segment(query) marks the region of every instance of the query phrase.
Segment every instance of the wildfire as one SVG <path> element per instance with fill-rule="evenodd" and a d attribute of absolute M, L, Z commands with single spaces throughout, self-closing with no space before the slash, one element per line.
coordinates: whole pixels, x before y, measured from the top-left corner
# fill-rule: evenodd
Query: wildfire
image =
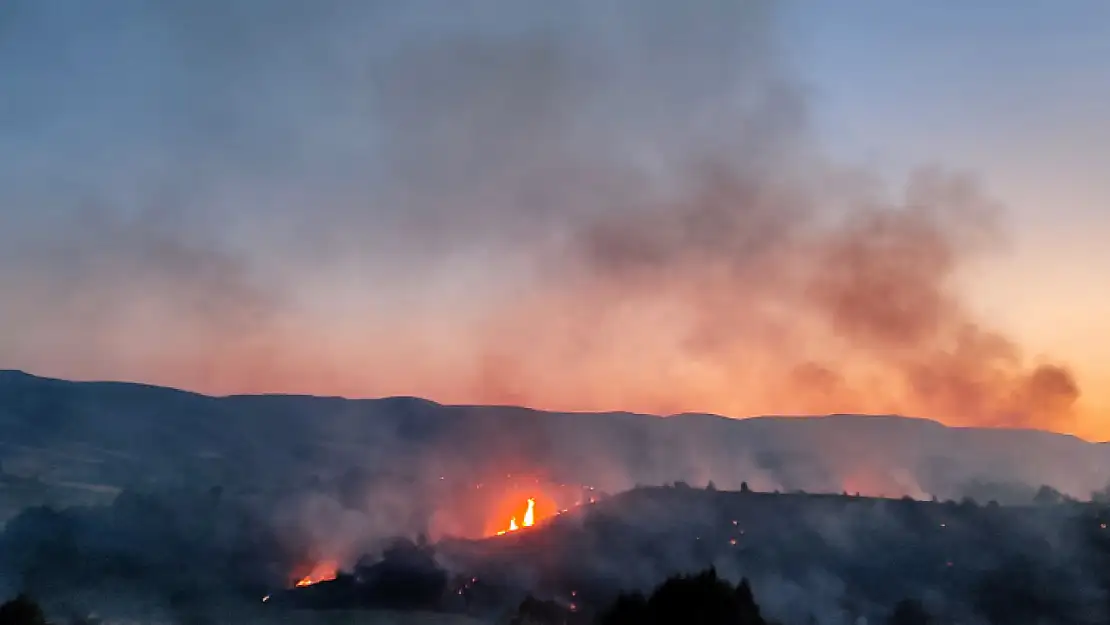
<path fill-rule="evenodd" d="M 527 508 L 523 520 L 523 527 L 529 527 L 534 525 L 534 513 L 535 501 L 533 498 L 529 498 L 527 502 Z"/>
<path fill-rule="evenodd" d="M 336 580 L 338 567 L 335 562 L 321 562 L 314 566 L 310 573 L 302 578 L 295 582 L 295 587 L 300 588 L 326 581 Z"/>
<path fill-rule="evenodd" d="M 535 499 L 530 497 L 527 501 L 527 509 L 523 516 L 522 524 L 518 525 L 515 515 L 511 518 L 509 526 L 507 530 L 498 531 L 497 535 L 503 535 L 509 532 L 513 532 L 518 530 L 522 527 L 530 527 L 534 525 L 535 517 Z"/>

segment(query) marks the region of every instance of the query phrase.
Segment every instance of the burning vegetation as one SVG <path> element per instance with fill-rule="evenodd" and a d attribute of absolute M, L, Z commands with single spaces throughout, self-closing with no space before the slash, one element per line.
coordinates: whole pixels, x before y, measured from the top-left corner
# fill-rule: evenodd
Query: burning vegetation
<path fill-rule="evenodd" d="M 559 485 L 558 489 L 559 495 L 544 497 L 542 501 L 538 501 L 538 496 L 529 496 L 521 508 L 519 513 L 515 512 L 511 515 L 507 526 L 502 526 L 491 534 L 495 536 L 501 536 L 527 528 L 530 528 L 543 521 L 567 513 L 570 509 L 579 507 L 583 505 L 596 503 L 599 495 L 593 487 L 585 486 L 569 488 L 565 485 Z M 574 498 L 572 503 L 566 503 L 568 491 Z M 536 485 L 540 483 L 539 479 L 535 481 Z"/>
<path fill-rule="evenodd" d="M 1110 597 L 1110 514 L 1104 505 L 1052 497 L 1021 507 L 839 495 L 715 490 L 676 483 L 672 486 L 639 488 L 569 509 L 564 523 L 538 490 L 500 518 L 517 521 L 512 541 L 491 532 L 479 539 L 394 540 L 340 571 L 340 561 L 323 559 L 307 567 L 303 547 L 259 540 L 266 528 L 264 521 L 225 544 L 213 543 L 229 529 L 244 526 L 233 501 L 178 496 L 137 501 L 127 498 L 110 508 L 52 513 L 37 511 L 11 521 L 0 537 L 8 578 L 23 578 L 27 592 L 53 603 L 116 584 L 184 606 L 245 596 L 253 609 L 385 609 L 459 613 L 487 619 L 524 605 L 532 612 L 570 618 L 555 623 L 595 623 L 623 592 L 647 591 L 675 574 L 714 568 L 733 582 L 747 576 L 764 611 L 785 624 L 851 622 L 858 617 L 881 617 L 906 597 L 943 596 L 945 604 L 922 606 L 940 618 L 934 623 L 971 622 L 974 615 L 1000 625 L 1018 624 L 1009 606 L 1018 597 L 1031 597 L 1037 604 L 1019 604 L 1038 614 L 1105 613 L 1095 602 Z M 830 599 L 821 593 L 826 578 L 834 578 L 842 592 Z M 161 519 L 165 531 L 143 537 L 151 519 Z M 624 595 L 625 608 L 644 609 L 644 601 L 634 595 Z M 294 573 L 267 577 L 274 570 Z M 189 518 L 189 525 L 168 525 Z M 1049 621 L 1088 624 L 1085 620 Z"/>
<path fill-rule="evenodd" d="M 540 525 L 575 508 L 597 499 L 604 494 L 591 486 L 563 481 L 541 473 L 522 472 L 518 473 L 499 473 L 497 478 L 487 477 L 461 490 L 451 483 L 440 482 L 444 496 L 437 501 L 438 508 L 434 515 L 435 521 L 429 532 L 434 538 L 451 537 L 479 538 L 503 536 Z"/>
<path fill-rule="evenodd" d="M 335 580 L 338 574 L 338 565 L 333 561 L 326 561 L 314 565 L 309 573 L 296 581 L 293 587 L 304 587 L 313 585 L 321 582 Z"/>
<path fill-rule="evenodd" d="M 535 499 L 530 497 L 527 501 L 527 506 L 520 525 L 517 524 L 517 518 L 514 516 L 511 518 L 507 529 L 499 531 L 495 534 L 503 535 L 509 532 L 513 532 L 517 531 L 522 527 L 526 528 L 534 526 L 535 520 Z"/>
<path fill-rule="evenodd" d="M 1100 587 L 1091 574 L 1110 564 L 1110 535 L 1105 508 L 1063 499 L 1022 507 L 823 494 L 722 491 L 677 483 L 672 486 L 640 488 L 614 496 L 596 506 L 583 505 L 568 512 L 579 517 L 572 523 L 544 523 L 536 498 L 528 498 L 506 528 L 479 540 L 446 539 L 434 545 L 401 540 L 380 557 L 332 580 L 286 591 L 284 604 L 305 607 L 377 607 L 400 601 L 409 609 L 461 612 L 485 618 L 517 605 L 522 622 L 572 624 L 623 622 L 676 623 L 696 608 L 665 599 L 673 592 L 708 593 L 723 611 L 732 613 L 735 599 L 747 608 L 743 623 L 760 623 L 768 612 L 784 623 L 843 622 L 908 614 L 910 606 L 932 613 L 934 623 L 966 622 L 976 614 L 1000 625 L 1017 623 L 1007 605 L 1017 595 L 1035 598 L 1029 609 L 1042 616 L 1065 615 L 1070 609 L 1102 615 L 1096 601 L 1110 595 L 1110 581 Z M 813 575 L 836 576 L 844 594 L 826 606 L 817 595 L 806 599 L 782 593 L 783 578 L 816 592 L 802 581 Z M 921 603 L 916 597 L 942 592 L 945 604 Z M 1071 564 L 1068 571 L 1048 573 L 1062 557 Z M 673 610 L 665 619 L 645 616 L 658 610 Z M 620 620 L 629 611 L 640 614 L 640 621 Z M 514 541 L 496 539 L 511 532 L 520 536 Z M 666 587 L 648 596 L 634 591 Z M 683 572 L 706 571 L 693 577 L 675 574 Z M 1043 540 L 1047 535 L 1058 536 L 1054 545 Z M 760 598 L 757 611 L 752 589 Z M 752 581 L 735 585 L 742 576 Z M 875 550 L 887 555 L 875 560 Z"/>

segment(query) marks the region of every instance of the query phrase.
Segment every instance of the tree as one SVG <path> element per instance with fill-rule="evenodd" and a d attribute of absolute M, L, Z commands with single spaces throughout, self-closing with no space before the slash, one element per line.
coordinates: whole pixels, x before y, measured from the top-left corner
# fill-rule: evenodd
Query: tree
<path fill-rule="evenodd" d="M 644 625 L 652 621 L 646 597 L 639 593 L 621 594 L 616 600 L 606 611 L 602 613 L 598 621 L 599 625 Z"/>
<path fill-rule="evenodd" d="M 748 484 L 745 480 L 741 483 L 740 492 L 743 493 L 749 493 L 751 492 Z"/>
<path fill-rule="evenodd" d="M 561 625 L 566 622 L 569 612 L 561 606 L 552 601 L 542 601 L 528 595 L 519 607 L 515 616 L 510 620 L 511 625 Z"/>
<path fill-rule="evenodd" d="M 715 492 L 717 489 L 715 483 L 711 480 L 710 479 L 706 487 L 706 490 L 711 492 Z"/>
<path fill-rule="evenodd" d="M 1091 497 L 1091 501 L 1095 503 L 1102 504 L 1110 503 L 1110 484 L 1109 484 L 1100 490 L 1092 492 Z"/>
<path fill-rule="evenodd" d="M 711 568 L 694 576 L 681 575 L 669 578 L 654 591 L 646 600 L 640 595 L 623 595 L 599 620 L 600 625 L 766 625 L 747 580 L 743 580 L 735 588 L 725 580 L 719 579 L 715 570 Z"/>
<path fill-rule="evenodd" d="M 1056 505 L 1064 502 L 1064 496 L 1056 489 L 1047 485 L 1042 485 L 1033 498 L 1033 502 L 1038 505 Z"/>
<path fill-rule="evenodd" d="M 734 595 L 739 613 L 739 623 L 746 625 L 752 625 L 764 622 L 761 613 L 760 609 L 754 598 L 754 594 L 747 578 L 742 578 L 735 591 Z"/>
<path fill-rule="evenodd" d="M 931 617 L 919 600 L 911 599 L 903 599 L 897 603 L 887 620 L 887 625 L 930 625 L 933 621 Z"/>
<path fill-rule="evenodd" d="M 1062 588 L 1055 581 L 1055 571 L 1047 570 L 1028 555 L 1017 555 L 1000 562 L 996 568 L 985 573 L 979 581 L 971 587 L 973 602 L 978 611 L 992 624 L 1003 625 L 1017 625 L 1025 623 L 1076 623 L 1071 612 L 1078 607 L 1068 596 L 1061 594 Z"/>
<path fill-rule="evenodd" d="M 383 550 L 382 559 L 376 563 L 360 562 L 355 568 L 355 575 L 363 580 L 360 592 L 363 605 L 396 609 L 435 609 L 446 590 L 448 582 L 447 572 L 439 566 L 434 557 L 434 549 L 429 545 L 423 547 L 406 538 L 397 538 Z"/>
<path fill-rule="evenodd" d="M 45 616 L 40 606 L 26 594 L 21 594 L 0 606 L 0 625 L 46 625 Z"/>

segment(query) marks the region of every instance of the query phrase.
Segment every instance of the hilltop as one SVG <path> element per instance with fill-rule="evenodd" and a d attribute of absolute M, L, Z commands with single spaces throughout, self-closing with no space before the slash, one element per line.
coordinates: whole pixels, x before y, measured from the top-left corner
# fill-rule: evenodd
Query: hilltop
<path fill-rule="evenodd" d="M 560 413 L 505 406 L 452 406 L 412 397 L 373 399 L 273 395 L 212 397 L 163 387 L 117 382 L 69 382 L 5 370 L 0 373 L 0 466 L 9 487 L 2 491 L 10 506 L 25 498 L 27 480 L 48 487 L 54 500 L 108 498 L 126 488 L 217 484 L 244 489 L 288 488 L 316 480 L 333 480 L 353 470 L 376 479 L 389 479 L 413 486 L 435 484 L 446 476 L 456 483 L 478 483 L 499 475 L 538 474 L 551 481 L 593 485 L 613 493 L 640 484 L 660 484 L 680 480 L 703 485 L 712 479 L 721 489 L 736 489 L 743 480 L 759 490 L 842 492 L 890 496 L 995 499 L 1007 504 L 1027 501 L 1042 483 L 1083 499 L 1110 482 L 1110 446 L 1041 431 L 947 427 L 931 420 L 890 416 L 840 415 L 731 419 L 705 414 L 683 414 L 664 417 L 627 413 Z"/>

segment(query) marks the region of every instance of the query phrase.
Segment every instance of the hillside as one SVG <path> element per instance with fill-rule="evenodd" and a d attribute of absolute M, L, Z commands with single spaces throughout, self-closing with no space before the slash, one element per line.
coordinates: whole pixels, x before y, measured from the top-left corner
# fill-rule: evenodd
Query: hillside
<path fill-rule="evenodd" d="M 995 623 L 1041 622 L 1098 623 L 1107 606 L 1110 510 L 1103 506 L 1080 503 L 1015 507 L 842 496 L 717 491 L 676 486 L 639 488 L 609 497 L 513 534 L 477 540 L 445 540 L 433 548 L 440 563 L 454 575 L 463 597 L 453 608 L 494 612 L 519 603 L 526 593 L 589 613 L 609 604 L 620 591 L 648 591 L 671 575 L 706 570 L 711 567 L 734 582 L 747 577 L 766 612 L 787 623 L 805 623 L 818 614 L 823 622 L 852 623 L 862 616 L 878 623 L 902 599 L 922 600 L 946 622 L 975 622 L 980 615 Z M 375 584 L 399 584 L 406 575 L 431 582 L 437 574 L 413 554 L 407 567 L 401 554 L 417 552 L 412 545 L 346 578 L 285 592 L 282 600 L 325 610 L 381 595 Z"/>
<path fill-rule="evenodd" d="M 655 416 L 624 413 L 551 413 L 515 407 L 447 406 L 416 398 L 352 399 L 299 396 L 207 396 L 141 384 L 72 382 L 0 371 L 0 457 L 5 505 L 13 507 L 35 500 L 36 487 L 55 501 L 92 501 L 110 498 L 121 489 L 179 485 L 207 487 L 216 484 L 243 489 L 280 489 L 340 478 L 355 468 L 365 476 L 399 479 L 410 488 L 435 484 L 448 475 L 453 483 L 478 483 L 514 473 L 538 474 L 551 481 L 591 485 L 612 492 L 635 486 L 684 480 L 702 486 L 711 479 L 722 489 L 735 489 L 745 480 L 758 490 L 848 491 L 874 495 L 957 498 L 971 493 L 980 499 L 1028 499 L 1036 486 L 1048 484 L 1080 498 L 1110 483 L 1110 446 L 1040 431 L 952 428 L 933 421 L 889 416 L 762 417 L 739 420 L 706 415 Z"/>

